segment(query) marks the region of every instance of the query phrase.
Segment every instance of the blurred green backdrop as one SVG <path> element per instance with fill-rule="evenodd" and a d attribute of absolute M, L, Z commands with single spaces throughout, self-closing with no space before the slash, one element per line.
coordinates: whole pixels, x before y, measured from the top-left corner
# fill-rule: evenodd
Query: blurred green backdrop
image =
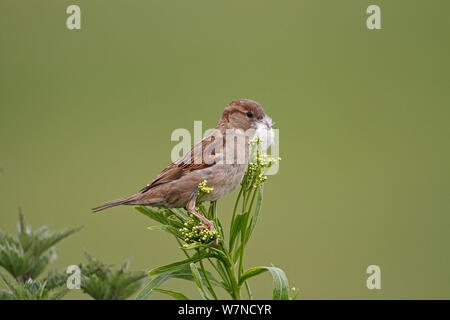
<path fill-rule="evenodd" d="M 34 228 L 48 223 L 59 229 L 68 226 L 86 225 L 83 231 L 59 245 L 57 267 L 61 268 L 84 261 L 83 248 L 107 262 L 118 263 L 133 256 L 132 270 L 146 270 L 183 257 L 170 236 L 145 229 L 153 223 L 129 207 L 114 208 L 102 214 L 89 213 L 92 206 L 138 191 L 170 162 L 171 133 L 174 128 L 193 128 L 193 120 L 203 120 L 204 128 L 215 127 L 224 106 L 232 99 L 247 97 L 260 101 L 280 130 L 281 169 L 266 185 L 262 216 L 247 252 L 247 267 L 272 263 L 286 270 L 291 285 L 301 289 L 300 298 L 450 298 L 450 218 L 449 119 L 450 85 L 449 0 L 424 1 L 298 0 L 287 1 L 235 0 L 224 1 L 52 0 L 28 1 L 6 0 L 0 1 L 0 229 L 14 232 L 19 206 Z M 371 4 L 381 5 L 383 30 L 371 31 L 366 28 L 366 9 Z M 71 31 L 66 29 L 66 7 L 77 3 L 82 9 L 82 29 Z M 365 269 L 373 263 L 382 267 L 381 290 L 367 290 Z M 270 274 L 251 281 L 256 298 L 271 298 Z M 234 194 L 219 202 L 220 214 L 226 217 L 234 200 Z M 169 282 L 165 288 L 178 289 L 186 282 Z M 68 298 L 87 298 L 79 292 L 71 292 Z M 195 288 L 182 289 L 189 296 L 196 296 Z"/>

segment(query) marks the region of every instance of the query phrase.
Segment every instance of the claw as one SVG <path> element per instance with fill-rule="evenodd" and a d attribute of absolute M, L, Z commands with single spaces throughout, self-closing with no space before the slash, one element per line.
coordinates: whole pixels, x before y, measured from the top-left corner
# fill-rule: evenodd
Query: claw
<path fill-rule="evenodd" d="M 212 231 L 216 231 L 215 227 L 214 226 L 213 222 L 209 221 L 207 222 L 205 222 L 205 224 L 198 227 L 198 229 L 199 231 L 203 229 L 208 229 Z M 218 246 L 219 240 L 217 237 L 214 242 L 213 246 L 216 247 Z"/>
<path fill-rule="evenodd" d="M 198 227 L 199 230 L 206 229 L 208 229 L 212 231 L 216 231 L 216 230 L 213 223 L 209 221 L 207 222 L 205 222 L 205 224 Z"/>

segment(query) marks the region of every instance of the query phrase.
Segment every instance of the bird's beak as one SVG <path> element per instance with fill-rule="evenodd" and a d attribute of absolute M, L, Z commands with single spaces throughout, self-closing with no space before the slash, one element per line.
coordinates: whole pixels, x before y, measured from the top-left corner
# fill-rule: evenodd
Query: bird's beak
<path fill-rule="evenodd" d="M 273 123 L 272 119 L 268 116 L 267 116 L 262 120 L 263 124 L 268 128 L 266 129 L 271 129 L 274 123 Z"/>

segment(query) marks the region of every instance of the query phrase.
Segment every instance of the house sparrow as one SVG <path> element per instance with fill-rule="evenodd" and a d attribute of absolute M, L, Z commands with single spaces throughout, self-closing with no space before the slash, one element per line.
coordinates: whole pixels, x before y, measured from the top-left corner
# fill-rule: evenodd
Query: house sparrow
<path fill-rule="evenodd" d="M 217 126 L 212 132 L 199 142 L 184 156 L 171 164 L 165 169 L 148 185 L 138 193 L 121 199 L 110 201 L 92 209 L 95 212 L 120 205 L 142 205 L 171 208 L 184 208 L 197 217 L 205 224 L 199 228 L 207 228 L 215 231 L 214 224 L 196 210 L 196 202 L 198 194 L 198 184 L 207 179 L 208 187 L 212 187 L 213 191 L 203 196 L 201 201 L 214 201 L 228 194 L 239 186 L 248 165 L 249 153 L 249 141 L 257 135 L 263 139 L 263 148 L 267 148 L 273 141 L 272 119 L 265 114 L 262 107 L 258 102 L 247 99 L 231 101 L 225 108 Z"/>

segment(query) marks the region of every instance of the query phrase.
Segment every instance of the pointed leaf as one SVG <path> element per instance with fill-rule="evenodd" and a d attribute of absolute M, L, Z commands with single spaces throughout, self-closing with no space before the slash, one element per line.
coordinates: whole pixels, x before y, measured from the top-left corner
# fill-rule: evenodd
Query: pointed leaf
<path fill-rule="evenodd" d="M 250 269 L 249 269 L 242 274 L 238 284 L 242 286 L 244 282 L 250 278 L 270 270 L 273 278 L 273 300 L 289 300 L 289 285 L 288 280 L 283 270 L 279 268 L 275 267 L 255 267 Z"/>
<path fill-rule="evenodd" d="M 14 300 L 16 299 L 14 295 L 10 292 L 5 290 L 0 290 L 0 300 Z"/>
<path fill-rule="evenodd" d="M 59 300 L 66 295 L 69 291 L 69 290 L 66 285 L 62 285 L 64 286 L 57 287 L 49 291 L 47 297 L 48 300 Z"/>
<path fill-rule="evenodd" d="M 190 258 L 180 261 L 163 266 L 155 268 L 149 271 L 148 274 L 150 276 L 154 276 L 163 273 L 165 273 L 173 271 L 177 269 L 181 266 L 194 262 L 196 262 L 208 256 L 208 254 L 203 252 L 204 253 L 196 254 Z"/>
<path fill-rule="evenodd" d="M 165 294 L 166 294 L 172 297 L 176 300 L 191 300 L 184 295 L 184 294 L 177 292 L 174 291 L 157 288 L 155 288 L 151 290 L 154 291 L 159 292 Z"/>
<path fill-rule="evenodd" d="M 209 294 L 205 288 L 203 284 L 203 281 L 199 271 L 198 270 L 197 266 L 193 263 L 191 263 L 190 266 L 194 279 L 195 284 L 196 284 L 202 298 L 206 300 L 212 300 L 211 296 Z"/>
<path fill-rule="evenodd" d="M 153 292 L 153 288 L 159 287 L 164 283 L 171 278 L 171 273 L 166 273 L 168 274 L 161 274 L 154 277 L 150 280 L 138 294 L 135 299 L 138 300 L 145 300 L 149 299 Z"/>
<path fill-rule="evenodd" d="M 41 241 L 35 241 L 35 243 L 33 243 L 33 249 L 35 256 L 39 256 L 47 250 L 54 246 L 55 245 L 59 242 L 68 237 L 81 230 L 83 228 L 81 227 L 77 228 L 68 228 L 62 231 L 53 233 L 46 234 L 46 236 L 39 239 Z"/>
<path fill-rule="evenodd" d="M 19 298 L 23 295 L 24 291 L 24 290 L 11 274 L 2 267 L 0 267 L 0 277 L 11 292 L 18 298 Z"/>
<path fill-rule="evenodd" d="M 263 193 L 263 188 L 264 187 L 260 186 L 257 191 L 256 201 L 256 205 L 255 210 L 252 216 L 249 227 L 248 227 L 246 236 L 246 240 L 245 242 L 247 243 L 255 227 L 258 220 L 262 205 Z"/>
<path fill-rule="evenodd" d="M 135 206 L 134 209 L 148 217 L 154 220 L 163 224 L 168 224 L 168 222 L 165 216 L 156 208 L 141 206 Z"/>
<path fill-rule="evenodd" d="M 236 215 L 234 220 L 232 223 L 230 230 L 230 239 L 229 246 L 230 250 L 232 250 L 236 239 L 239 235 L 241 233 L 242 229 L 246 227 L 245 224 L 247 220 L 248 214 L 249 213 L 245 213 L 243 214 L 238 214 Z"/>
<path fill-rule="evenodd" d="M 157 226 L 152 226 L 148 227 L 149 230 L 156 231 L 165 231 L 173 235 L 178 238 L 182 239 L 181 233 L 178 230 L 178 229 L 170 225 L 159 225 Z"/>

